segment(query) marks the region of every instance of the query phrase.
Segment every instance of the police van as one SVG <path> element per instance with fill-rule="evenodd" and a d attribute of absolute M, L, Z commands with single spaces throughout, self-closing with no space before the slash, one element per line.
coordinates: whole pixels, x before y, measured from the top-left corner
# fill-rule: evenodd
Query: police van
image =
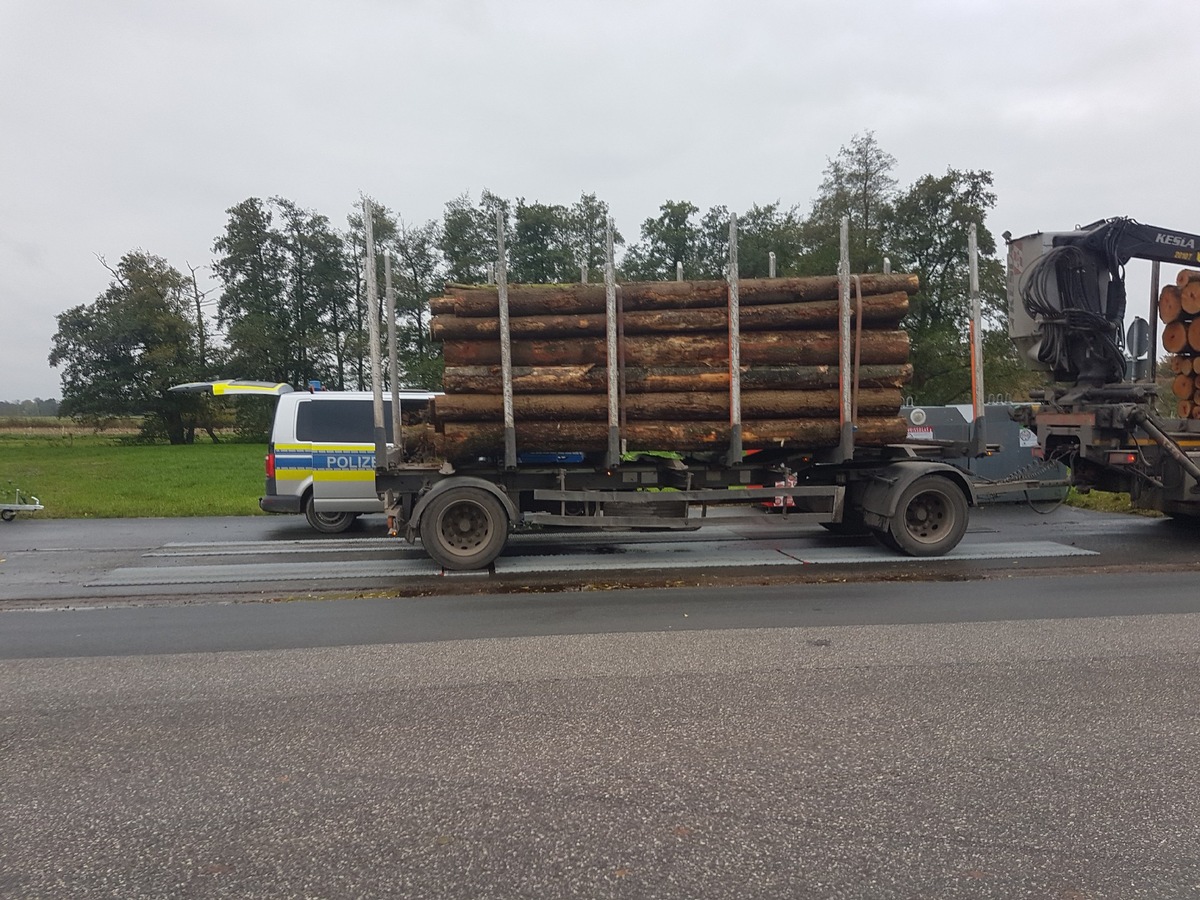
<path fill-rule="evenodd" d="M 265 464 L 265 493 L 259 500 L 260 508 L 269 513 L 303 513 L 311 527 L 329 535 L 347 530 L 361 514 L 383 513 L 383 504 L 375 492 L 373 393 L 356 391 L 295 391 L 290 385 L 243 381 L 221 381 L 185 384 L 171 388 L 177 391 L 210 392 L 217 396 L 252 395 L 277 397 Z M 397 392 L 403 416 L 425 408 L 438 393 L 420 390 L 405 390 Z M 392 440 L 391 392 L 384 392 L 387 439 Z"/>

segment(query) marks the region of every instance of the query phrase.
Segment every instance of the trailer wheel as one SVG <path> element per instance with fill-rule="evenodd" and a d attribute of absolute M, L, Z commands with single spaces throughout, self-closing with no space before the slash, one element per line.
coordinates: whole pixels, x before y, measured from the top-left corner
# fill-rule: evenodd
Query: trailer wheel
<path fill-rule="evenodd" d="M 10 522 L 14 520 L 16 516 L 16 511 L 9 509 L 0 510 L 0 519 L 6 522 Z"/>
<path fill-rule="evenodd" d="M 968 518 L 968 506 L 962 490 L 950 480 L 940 475 L 924 475 L 911 483 L 901 495 L 887 533 L 880 536 L 883 542 L 911 556 L 928 557 L 944 555 L 958 545 L 966 530 Z"/>
<path fill-rule="evenodd" d="M 351 512 L 322 512 L 315 509 L 313 494 L 309 492 L 306 496 L 304 507 L 304 512 L 306 519 L 310 526 L 319 532 L 327 534 L 335 534 L 344 532 L 352 526 L 359 514 Z"/>
<path fill-rule="evenodd" d="M 486 567 L 500 554 L 506 544 L 509 528 L 508 518 L 499 501 L 487 491 L 471 487 L 456 487 L 447 490 L 433 499 L 420 518 L 420 536 L 426 551 L 433 560 L 447 569 L 460 570 L 472 570 Z"/>

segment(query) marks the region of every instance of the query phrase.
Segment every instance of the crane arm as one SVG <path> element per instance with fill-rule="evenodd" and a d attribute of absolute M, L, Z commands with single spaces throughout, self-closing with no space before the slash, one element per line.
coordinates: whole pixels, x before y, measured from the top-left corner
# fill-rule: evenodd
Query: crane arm
<path fill-rule="evenodd" d="M 1076 245 L 1099 255 L 1115 276 L 1118 268 L 1133 258 L 1187 265 L 1200 263 L 1200 236 L 1140 223 L 1128 218 L 1113 218 L 1093 223 L 1073 233 L 1056 237 L 1054 242 L 1056 246 Z"/>

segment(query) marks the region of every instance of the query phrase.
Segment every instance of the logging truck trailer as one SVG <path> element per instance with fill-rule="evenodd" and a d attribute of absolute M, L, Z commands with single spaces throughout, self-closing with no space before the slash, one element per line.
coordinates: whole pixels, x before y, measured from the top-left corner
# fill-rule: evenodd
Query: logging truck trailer
<path fill-rule="evenodd" d="M 751 457 L 741 464 L 640 455 L 613 465 L 588 460 L 584 454 L 521 454 L 515 467 L 505 467 L 502 457 L 481 458 L 472 464 L 440 467 L 390 466 L 377 473 L 377 487 L 384 497 L 391 531 L 413 540 L 419 536 L 426 553 L 447 569 L 485 569 L 502 551 L 511 530 L 532 526 L 627 530 L 693 531 L 706 524 L 730 525 L 744 517 L 709 513 L 719 507 L 732 507 L 761 522 L 762 513 L 751 513 L 753 502 L 787 496 L 794 503 L 783 510 L 785 518 L 820 525 L 837 534 L 873 534 L 884 546 L 912 556 L 941 556 L 958 544 L 967 526 L 968 508 L 978 502 L 972 482 L 959 468 L 915 456 L 915 449 L 896 446 L 861 452 L 843 462 L 824 462 L 810 455 Z M 759 487 L 793 481 L 795 486 Z"/>
<path fill-rule="evenodd" d="M 961 541 L 980 488 L 969 475 L 939 457 L 964 455 L 968 447 L 904 442 L 903 419 L 898 443 L 870 440 L 870 424 L 856 417 L 860 368 L 853 348 L 861 345 L 862 282 L 849 273 L 846 226 L 843 222 L 842 259 L 837 280 L 837 363 L 833 368 L 840 403 L 823 434 L 834 437 L 805 450 L 782 440 L 774 448 L 746 425 L 749 450 L 743 446 L 736 224 L 732 222 L 727 283 L 729 425 L 727 446 L 700 453 L 692 447 L 654 446 L 654 452 L 630 453 L 623 444 L 620 299 L 613 278 L 611 239 L 606 277 L 608 443 L 605 452 L 546 452 L 535 446 L 519 448 L 514 421 L 513 370 L 502 226 L 498 221 L 497 300 L 504 417 L 493 444 L 434 463 L 413 462 L 403 448 L 385 444 L 382 404 L 376 403 L 376 490 L 385 503 L 390 532 L 413 541 L 419 537 L 426 552 L 447 570 L 488 568 L 502 551 L 512 530 L 529 527 L 692 531 L 708 523 L 729 524 L 740 513 L 761 521 L 762 511 L 753 509 L 762 499 L 791 498 L 784 514 L 841 534 L 872 535 L 887 548 L 910 556 L 931 557 L 948 553 Z M 382 394 L 378 340 L 372 342 L 375 394 Z M 797 420 L 783 430 L 796 435 L 805 425 Z M 733 507 L 734 518 L 713 512 L 717 507 Z M 1009 484 L 1001 489 L 1018 490 L 1029 485 Z M 377 296 L 369 283 L 368 299 Z"/>
<path fill-rule="evenodd" d="M 1195 389 L 1200 360 L 1200 272 L 1185 267 L 1200 265 L 1200 236 L 1113 218 L 1065 232 L 1032 234 L 1016 239 L 1007 234 L 1009 330 L 1027 366 L 1048 372 L 1052 385 L 1032 395 L 1040 407 L 1028 415 L 1044 458 L 1065 463 L 1077 488 L 1129 493 L 1134 508 L 1158 511 L 1177 518 L 1200 520 L 1200 419 L 1191 417 L 1198 407 Z M 1135 317 L 1126 333 L 1123 329 L 1127 306 L 1124 266 L 1132 257 L 1152 261 L 1149 318 Z M 1164 326 L 1163 341 L 1175 373 L 1175 415 L 1162 415 L 1156 376 L 1156 334 L 1160 317 Z M 1176 280 L 1159 289 L 1163 262 L 1184 266 Z"/>

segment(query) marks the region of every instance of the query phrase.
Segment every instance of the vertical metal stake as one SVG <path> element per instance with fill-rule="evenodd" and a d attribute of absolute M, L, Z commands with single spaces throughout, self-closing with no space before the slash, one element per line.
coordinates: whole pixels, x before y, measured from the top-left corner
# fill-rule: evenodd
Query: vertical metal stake
<path fill-rule="evenodd" d="M 849 217 L 843 217 L 840 226 L 840 256 L 838 269 L 839 281 L 839 383 L 841 394 L 839 455 L 842 461 L 849 460 L 853 455 L 854 443 L 852 397 L 851 322 L 849 243 Z"/>
<path fill-rule="evenodd" d="M 388 311 L 388 332 L 390 383 L 392 402 L 393 445 L 396 450 L 397 463 L 404 460 L 404 447 L 399 389 L 399 376 L 396 297 L 393 285 L 392 266 L 392 256 L 389 248 L 384 255 L 385 295 L 386 307 Z"/>
<path fill-rule="evenodd" d="M 676 281 L 681 283 L 684 279 L 683 274 L 683 265 L 682 261 L 676 261 Z"/>
<path fill-rule="evenodd" d="M 1160 291 L 1160 262 L 1156 260 L 1152 262 L 1149 314 L 1149 344 L 1148 355 L 1143 372 L 1143 380 L 1149 383 L 1154 383 L 1157 375 L 1156 368 L 1156 349 L 1158 345 L 1158 302 Z"/>
<path fill-rule="evenodd" d="M 970 366 L 973 414 L 972 437 L 972 451 L 974 456 L 982 456 L 986 451 L 986 439 L 984 419 L 984 393 L 981 302 L 979 285 L 977 231 L 976 225 L 972 223 L 969 228 L 968 239 L 969 271 L 969 288 L 971 308 L 970 339 Z"/>
<path fill-rule="evenodd" d="M 617 318 L 617 304 L 615 278 L 613 222 L 610 217 L 606 223 L 604 280 L 606 305 L 606 348 L 608 404 L 608 444 L 606 466 L 615 466 L 620 462 L 621 454 L 620 440 Z"/>
<path fill-rule="evenodd" d="M 499 324 L 500 330 L 503 403 L 505 454 L 505 469 L 516 469 L 516 447 L 513 399 L 512 367 L 505 243 L 505 227 L 503 210 L 497 208 L 496 217 L 497 251 L 496 278 L 498 289 Z"/>
<path fill-rule="evenodd" d="M 727 271 L 728 297 L 730 389 L 730 443 L 727 462 L 730 466 L 741 464 L 743 455 L 741 405 L 739 276 L 737 219 L 732 215 L 729 228 L 729 258 Z"/>
<path fill-rule="evenodd" d="M 373 232 L 373 206 L 368 198 L 362 198 L 365 253 L 364 267 L 368 308 L 368 324 L 374 417 L 375 464 L 377 470 L 387 466 L 387 443 L 382 388 L 383 376 L 380 343 L 380 309 L 376 270 L 376 256 Z"/>
<path fill-rule="evenodd" d="M 770 251 L 768 257 L 768 265 L 769 269 L 768 276 L 770 278 L 776 278 L 776 254 L 774 251 Z"/>

